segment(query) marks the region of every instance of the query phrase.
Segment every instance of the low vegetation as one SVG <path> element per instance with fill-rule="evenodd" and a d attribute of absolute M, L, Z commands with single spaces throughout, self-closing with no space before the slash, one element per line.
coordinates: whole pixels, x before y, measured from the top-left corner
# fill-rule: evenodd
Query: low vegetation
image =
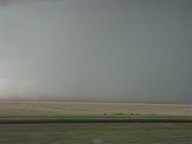
<path fill-rule="evenodd" d="M 115 103 L 104 103 L 60 102 L 48 102 L 0 101 L 0 144 L 75 144 L 129 144 L 127 143 L 136 144 L 187 144 L 191 144 L 192 139 L 191 135 L 192 131 L 192 105 L 163 105 L 141 104 Z"/>
<path fill-rule="evenodd" d="M 192 132 L 192 124 L 132 124 L 127 124 L 48 124 L 40 125 L 42 124 L 24 125 L 0 125 L 0 143 L 3 144 L 191 144 L 192 140 L 191 134 Z"/>

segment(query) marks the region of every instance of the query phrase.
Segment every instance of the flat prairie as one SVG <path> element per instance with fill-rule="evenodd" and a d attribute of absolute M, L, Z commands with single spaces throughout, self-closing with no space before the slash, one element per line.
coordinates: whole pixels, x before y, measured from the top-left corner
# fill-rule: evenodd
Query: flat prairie
<path fill-rule="evenodd" d="M 129 144 L 127 143 L 136 144 L 191 144 L 192 139 L 191 135 L 192 131 L 192 105 L 161 104 L 147 104 L 125 103 L 80 102 L 53 102 L 31 101 L 0 101 L 0 126 L 0 144 L 74 144 Z M 131 122 L 121 123 L 122 122 L 115 123 L 116 119 L 125 120 L 130 120 L 133 118 L 134 122 L 137 118 L 143 121 L 147 119 L 148 123 L 139 122 L 129 123 Z M 108 121 L 112 119 L 112 123 L 106 122 L 108 123 L 97 122 L 100 120 L 104 119 Z M 93 123 L 88 122 L 80 123 L 82 121 L 93 120 Z M 75 123 L 66 123 L 66 120 L 75 121 Z M 170 118 L 172 122 L 165 122 L 164 118 L 169 120 Z M 178 122 L 183 119 L 184 121 L 189 120 L 189 122 Z M 13 120 L 10 124 L 5 122 L 11 120 Z M 62 123 L 58 123 L 59 119 L 63 121 Z M 29 119 L 32 123 L 26 123 Z M 156 119 L 160 122 L 155 123 Z M 49 121 L 53 119 L 53 123 Z M 20 120 L 20 124 L 16 123 Z M 149 119 L 153 119 L 150 122 Z M 45 119 L 45 122 L 41 121 Z M 36 123 L 35 121 L 40 121 Z"/>
<path fill-rule="evenodd" d="M 3 144 L 191 144 L 192 140 L 192 125 L 190 124 L 133 124 L 127 123 L 129 124 L 48 124 L 16 125 L 10 124 L 12 125 L 0 125 L 0 143 Z"/>
<path fill-rule="evenodd" d="M 53 102 L 47 101 L 49 102 L 43 101 L 0 101 L 0 116 L 12 115 L 31 116 L 54 116 L 83 115 L 158 115 L 179 116 L 192 116 L 192 105 L 167 104 L 153 104 L 131 103 L 118 103 L 96 102 Z"/>

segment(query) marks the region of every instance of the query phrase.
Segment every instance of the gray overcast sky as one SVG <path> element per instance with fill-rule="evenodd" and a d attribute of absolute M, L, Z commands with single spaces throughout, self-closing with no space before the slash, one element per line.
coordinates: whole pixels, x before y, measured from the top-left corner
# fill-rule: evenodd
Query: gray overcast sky
<path fill-rule="evenodd" d="M 190 63 L 191 39 L 192 10 L 190 8 L 191 0 L 27 0 L 0 0 L 0 98 L 49 98 L 58 99 L 56 98 L 83 100 L 110 100 L 148 102 L 173 102 L 185 103 L 190 100 L 192 86 L 191 74 L 192 70 Z"/>
<path fill-rule="evenodd" d="M 189 91 L 190 93 L 188 94 L 188 98 L 190 98 L 190 102 L 192 102 L 192 62 L 191 64 L 192 58 L 192 1 L 190 0 L 189 1 L 189 40 L 188 38 L 190 45 L 189 43 L 189 48 L 188 59 L 189 57 L 188 61 L 189 67 L 188 73 L 189 71 L 189 81 L 188 79 L 189 85 Z"/>

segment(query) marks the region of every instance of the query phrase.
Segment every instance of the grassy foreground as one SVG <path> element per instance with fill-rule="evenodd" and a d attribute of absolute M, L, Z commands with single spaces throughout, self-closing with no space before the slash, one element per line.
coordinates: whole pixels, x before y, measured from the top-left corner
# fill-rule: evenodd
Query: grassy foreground
<path fill-rule="evenodd" d="M 192 105 L 163 105 L 141 104 L 115 103 L 106 103 L 58 102 L 35 102 L 13 101 L 0 101 L 0 144 L 130 144 L 191 144 L 192 140 Z"/>
<path fill-rule="evenodd" d="M 191 133 L 192 135 L 192 124 L 132 124 L 127 124 L 43 124 L 45 125 L 38 124 L 28 125 L 30 124 L 24 125 L 0 125 L 0 143 L 5 144 L 130 144 L 187 144 L 191 144 L 192 140 Z"/>

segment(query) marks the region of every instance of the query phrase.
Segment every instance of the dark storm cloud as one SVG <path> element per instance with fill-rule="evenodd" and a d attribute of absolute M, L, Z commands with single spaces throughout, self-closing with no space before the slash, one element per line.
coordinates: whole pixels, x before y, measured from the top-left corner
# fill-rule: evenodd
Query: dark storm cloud
<path fill-rule="evenodd" d="M 9 6 L 5 9 L 1 9 L 0 18 L 1 18 L 1 40 L 0 84 L 1 97 L 38 98 L 70 99 L 83 100 L 116 100 L 162 102 L 186 102 L 189 98 L 189 78 L 190 80 L 189 65 L 190 37 L 189 31 L 190 27 L 189 20 L 191 10 L 187 8 L 189 5 L 189 0 L 90 0 L 38 1 L 28 1 L 16 0 L 3 3 Z"/>
<path fill-rule="evenodd" d="M 192 65 L 191 60 L 192 62 L 192 55 L 191 57 L 192 53 L 192 1 L 190 0 L 189 0 L 187 8 L 188 12 L 188 35 L 189 33 L 188 40 L 189 45 L 188 50 L 188 86 L 189 90 L 187 91 L 189 91 L 187 100 L 190 102 L 192 102 Z"/>
<path fill-rule="evenodd" d="M 0 0 L 0 6 L 6 6 L 12 3 L 14 1 L 12 0 Z"/>

